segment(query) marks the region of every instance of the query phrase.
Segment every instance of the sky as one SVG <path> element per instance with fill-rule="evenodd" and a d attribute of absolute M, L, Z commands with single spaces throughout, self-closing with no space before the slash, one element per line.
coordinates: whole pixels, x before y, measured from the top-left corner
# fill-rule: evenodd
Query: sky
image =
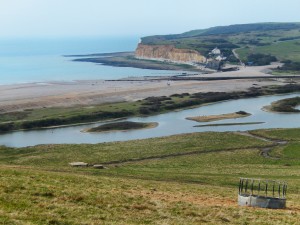
<path fill-rule="evenodd" d="M 300 5 L 300 0 L 253 0 L 249 1 L 241 0 L 155 0 L 0 0 L 0 37 L 68 37 L 107 36 L 143 36 L 161 34 L 168 34 L 181 33 L 186 31 L 224 25 L 263 22 L 300 22 L 300 15 L 299 11 Z"/>

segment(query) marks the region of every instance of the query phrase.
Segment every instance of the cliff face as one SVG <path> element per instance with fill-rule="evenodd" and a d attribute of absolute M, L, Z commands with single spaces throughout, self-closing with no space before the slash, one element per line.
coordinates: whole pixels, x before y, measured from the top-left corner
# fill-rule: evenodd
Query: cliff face
<path fill-rule="evenodd" d="M 171 45 L 149 45 L 139 44 L 135 52 L 135 56 L 138 58 L 144 59 L 165 60 L 181 63 L 204 63 L 206 62 L 206 58 L 196 51 L 195 50 L 183 49 L 178 49 Z"/>

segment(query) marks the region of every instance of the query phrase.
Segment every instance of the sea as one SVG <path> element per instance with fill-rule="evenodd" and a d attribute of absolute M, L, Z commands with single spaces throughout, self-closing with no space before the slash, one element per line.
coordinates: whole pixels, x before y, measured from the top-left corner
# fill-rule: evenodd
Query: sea
<path fill-rule="evenodd" d="M 87 62 L 74 62 L 72 57 L 64 57 L 67 55 L 79 55 L 117 52 L 134 51 L 139 41 L 139 37 L 95 37 L 91 38 L 61 38 L 57 39 L 53 38 L 13 39 L 0 39 L 0 85 L 42 82 L 88 80 L 117 79 L 130 77 L 151 76 L 157 76 L 170 74 L 170 71 L 141 69 L 124 67 L 115 67 Z"/>

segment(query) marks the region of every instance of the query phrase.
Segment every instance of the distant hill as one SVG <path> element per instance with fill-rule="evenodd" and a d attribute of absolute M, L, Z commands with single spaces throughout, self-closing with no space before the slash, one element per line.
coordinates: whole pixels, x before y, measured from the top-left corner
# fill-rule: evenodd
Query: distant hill
<path fill-rule="evenodd" d="M 202 55 L 207 56 L 211 50 L 217 47 L 221 50 L 224 56 L 228 58 L 229 61 L 235 62 L 236 58 L 233 53 L 232 50 L 236 49 L 237 54 L 241 60 L 246 62 L 250 55 L 264 55 L 271 55 L 275 57 L 279 60 L 290 60 L 296 62 L 300 62 L 300 23 L 293 22 L 295 23 L 266 23 L 244 24 L 214 27 L 206 29 L 196 30 L 191 31 L 180 34 L 151 36 L 142 38 L 142 44 L 149 45 L 172 45 L 180 49 L 190 49 L 198 51 Z"/>
<path fill-rule="evenodd" d="M 255 24 L 240 24 L 225 26 L 219 26 L 206 29 L 193 30 L 191 31 L 180 34 L 170 35 L 161 35 L 146 37 L 142 39 L 144 43 L 155 39 L 168 40 L 183 38 L 212 35 L 236 34 L 248 32 L 259 31 L 265 31 L 284 30 L 299 29 L 300 27 L 300 23 L 257 23 Z"/>

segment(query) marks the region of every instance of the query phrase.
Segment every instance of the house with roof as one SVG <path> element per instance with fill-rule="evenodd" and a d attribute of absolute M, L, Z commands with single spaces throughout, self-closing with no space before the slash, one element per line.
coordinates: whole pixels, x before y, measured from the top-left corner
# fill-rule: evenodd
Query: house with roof
<path fill-rule="evenodd" d="M 215 48 L 211 51 L 211 55 L 221 55 L 221 50 L 217 47 Z"/>

